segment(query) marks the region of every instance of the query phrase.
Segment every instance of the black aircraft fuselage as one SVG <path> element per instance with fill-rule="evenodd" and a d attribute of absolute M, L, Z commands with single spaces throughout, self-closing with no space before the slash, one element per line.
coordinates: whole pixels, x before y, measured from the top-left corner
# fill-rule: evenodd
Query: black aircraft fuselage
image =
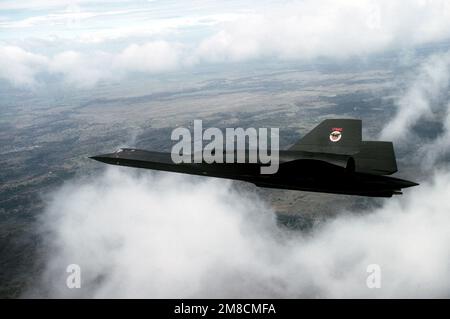
<path fill-rule="evenodd" d="M 397 178 L 361 173 L 357 173 L 346 167 L 341 167 L 319 160 L 312 160 L 310 154 L 301 154 L 301 152 L 279 151 L 279 159 L 280 163 L 278 171 L 274 174 L 260 174 L 261 164 L 243 163 L 184 163 L 174 164 L 169 153 L 164 153 L 133 149 L 122 149 L 117 152 L 91 157 L 95 160 L 110 164 L 188 174 L 238 180 L 249 182 L 261 187 L 342 194 L 357 195 L 377 197 L 390 197 L 394 194 L 400 194 L 400 189 L 418 185 L 415 183 Z M 290 160 L 294 156 L 301 159 Z"/>
<path fill-rule="evenodd" d="M 395 194 L 401 194 L 402 189 L 418 185 L 417 183 L 397 178 L 386 176 L 397 171 L 395 156 L 391 142 L 361 141 L 361 121 L 350 119 L 331 119 L 323 122 L 292 147 L 288 150 L 280 150 L 277 159 L 279 166 L 278 172 L 271 174 L 261 174 L 261 167 L 266 165 L 259 163 L 210 163 L 203 161 L 199 163 L 174 163 L 171 154 L 134 149 L 122 149 L 114 153 L 105 154 L 92 157 L 93 159 L 109 164 L 220 178 L 224 178 L 249 182 L 261 187 L 364 196 L 381 197 L 390 197 Z"/>

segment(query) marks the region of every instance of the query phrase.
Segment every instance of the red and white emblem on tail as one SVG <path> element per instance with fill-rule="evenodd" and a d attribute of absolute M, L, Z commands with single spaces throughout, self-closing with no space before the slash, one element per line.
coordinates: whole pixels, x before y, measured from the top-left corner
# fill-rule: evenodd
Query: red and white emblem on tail
<path fill-rule="evenodd" d="M 330 141 L 334 142 L 338 142 L 342 137 L 342 128 L 332 128 L 331 131 L 332 131 L 329 136 Z"/>

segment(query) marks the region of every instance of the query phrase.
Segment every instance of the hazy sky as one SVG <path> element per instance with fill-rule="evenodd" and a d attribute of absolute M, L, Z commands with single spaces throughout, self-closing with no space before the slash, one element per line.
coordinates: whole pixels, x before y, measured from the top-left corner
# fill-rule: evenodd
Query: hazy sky
<path fill-rule="evenodd" d="M 334 1 L 249 1 L 34 1 L 28 2 L 4 1 L 0 3 L 0 59 L 5 62 L 0 65 L 0 77 L 16 86 L 34 86 L 39 74 L 60 74 L 66 82 L 75 86 L 94 86 L 100 81 L 122 78 L 133 72 L 157 73 L 193 67 L 203 63 L 243 62 L 261 58 L 310 61 L 320 57 L 339 60 L 365 56 L 390 50 L 412 49 L 418 46 L 447 40 L 450 35 L 450 2 L 441 0 L 431 1 L 422 0 L 380 1 L 362 0 Z"/>

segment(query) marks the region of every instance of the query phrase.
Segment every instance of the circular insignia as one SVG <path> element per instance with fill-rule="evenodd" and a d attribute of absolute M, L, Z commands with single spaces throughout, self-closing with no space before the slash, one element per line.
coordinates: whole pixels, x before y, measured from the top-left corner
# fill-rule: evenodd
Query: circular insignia
<path fill-rule="evenodd" d="M 342 133 L 339 131 L 332 131 L 330 134 L 329 139 L 330 137 L 330 141 L 334 142 L 338 142 L 341 138 L 342 137 Z"/>

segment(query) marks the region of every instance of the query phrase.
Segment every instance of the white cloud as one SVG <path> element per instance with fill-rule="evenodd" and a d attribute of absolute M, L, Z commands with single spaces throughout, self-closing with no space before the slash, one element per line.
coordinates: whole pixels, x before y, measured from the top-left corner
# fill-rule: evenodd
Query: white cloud
<path fill-rule="evenodd" d="M 178 67 L 181 63 L 181 49 L 177 46 L 168 43 L 164 41 L 156 41 L 140 45 L 133 44 L 129 46 L 114 58 L 113 67 L 123 70 L 129 71 L 154 73 L 172 70 Z"/>
<path fill-rule="evenodd" d="M 70 41 L 80 43 L 101 43 L 109 41 L 125 41 L 129 38 L 139 38 L 144 41 L 152 37 L 175 36 L 181 32 L 195 28 L 209 28 L 223 22 L 234 20 L 241 15 L 241 8 L 225 3 L 205 1 L 202 6 L 184 1 L 168 3 L 164 1 L 157 1 L 153 3 L 148 3 L 136 1 L 114 3 L 114 1 L 74 2 L 55 2 L 56 6 L 45 11 L 45 5 L 39 10 L 33 10 L 32 6 L 23 8 L 23 15 L 5 14 L 9 17 L 0 23 L 0 29 L 4 30 L 0 38 L 7 37 L 7 33 L 19 32 L 23 37 L 35 37 L 42 40 L 58 39 L 62 41 Z M 191 9 L 197 5 L 196 10 Z M 12 37 L 13 44 L 16 39 Z"/>
<path fill-rule="evenodd" d="M 29 86 L 35 84 L 35 77 L 39 72 L 44 71 L 49 60 L 44 56 L 28 52 L 18 47 L 10 46 L 0 46 L 0 78 L 2 78 L 9 81 L 15 85 L 25 85 Z"/>
<path fill-rule="evenodd" d="M 420 45 L 448 40 L 450 36 L 450 2 L 441 0 L 429 1 L 420 0 L 382 1 L 365 0 L 339 1 L 326 0 L 322 1 L 303 0 L 274 4 L 251 5 L 248 1 L 242 6 L 205 5 L 200 14 L 193 14 L 186 5 L 179 4 L 166 8 L 163 3 L 145 8 L 133 7 L 102 11 L 85 11 L 76 9 L 29 17 L 24 20 L 3 22 L 3 28 L 9 32 L 19 32 L 16 24 L 39 26 L 43 23 L 54 23 L 64 25 L 56 31 L 53 25 L 45 25 L 30 33 L 31 37 L 42 37 L 55 40 L 51 42 L 54 49 L 61 45 L 59 52 L 64 56 L 66 51 L 72 51 L 80 56 L 77 69 L 66 70 L 55 67 L 51 69 L 67 75 L 68 82 L 78 82 L 84 71 L 93 78 L 83 82 L 92 85 L 101 80 L 116 79 L 118 73 L 137 71 L 154 73 L 205 63 L 242 61 L 261 58 L 309 60 L 324 57 L 340 60 L 398 49 L 412 49 Z M 92 68 L 90 61 L 101 60 L 108 55 L 108 60 L 117 70 L 105 72 L 105 68 Z M 107 40 L 120 41 L 122 48 L 121 52 L 112 52 Z M 68 39 L 72 40 L 78 49 L 71 48 Z M 180 11 L 179 16 L 174 16 L 171 9 Z M 9 37 L 8 43 L 14 42 L 17 37 Z M 36 73 L 28 71 L 27 76 L 32 78 Z"/>
<path fill-rule="evenodd" d="M 449 253 L 450 235 L 448 231 L 450 203 L 447 198 L 450 191 L 450 174 L 441 171 L 429 182 L 401 197 L 386 201 L 383 207 L 363 215 L 343 215 L 308 234 L 284 232 L 275 225 L 273 212 L 253 194 L 234 190 L 231 183 L 210 179 L 195 179 L 167 174 L 157 176 L 150 174 L 134 175 L 129 171 L 110 168 L 106 173 L 91 180 L 72 182 L 55 194 L 43 218 L 49 246 L 49 254 L 43 281 L 34 287 L 32 293 L 54 297 L 157 297 L 176 298 L 205 297 L 449 297 L 450 283 L 441 279 L 450 277 Z M 82 271 L 82 288 L 70 290 L 65 286 L 66 266 L 73 263 L 80 264 Z M 368 289 L 366 285 L 367 265 L 380 264 L 382 272 L 382 289 Z"/>
<path fill-rule="evenodd" d="M 403 132 L 409 131 L 413 125 L 417 123 L 421 118 L 432 116 L 437 107 L 437 103 L 444 90 L 446 90 L 449 84 L 450 64 L 450 51 L 449 53 L 434 55 L 425 60 L 419 69 L 419 74 L 414 76 L 413 82 L 409 87 L 405 95 L 397 102 L 398 108 L 396 116 L 385 128 L 382 133 L 382 138 L 401 140 L 407 139 Z"/>
<path fill-rule="evenodd" d="M 2 3 L 0 5 L 0 10 L 16 10 L 20 9 L 24 10 L 49 9 L 58 9 L 77 4 L 79 5 L 84 4 L 109 5 L 120 2 L 125 3 L 129 3 L 134 0 L 34 0 L 26 2 L 17 1 L 13 0 L 2 0 Z"/>
<path fill-rule="evenodd" d="M 404 94 L 397 102 L 397 112 L 395 116 L 385 127 L 381 133 L 381 138 L 387 140 L 393 140 L 404 145 L 413 144 L 419 161 L 426 166 L 430 166 L 434 164 L 445 155 L 449 153 L 448 149 L 450 145 L 450 104 L 448 95 L 450 84 L 450 52 L 446 52 L 430 56 L 424 61 L 414 73 L 414 78 Z M 442 125 L 443 131 L 435 140 L 426 140 L 417 134 L 413 127 L 424 119 L 433 121 Z M 440 129 L 436 126 L 435 130 Z"/>
<path fill-rule="evenodd" d="M 243 60 L 257 57 L 272 56 L 288 59 L 305 59 L 321 57 L 338 58 L 346 58 L 356 55 L 363 55 L 380 52 L 384 50 L 413 46 L 448 39 L 450 35 L 450 3 L 446 1 L 374 1 L 370 0 L 346 1 L 325 0 L 321 1 L 292 1 L 286 5 L 274 7 L 270 12 L 252 14 L 224 25 L 223 29 L 200 44 L 198 54 L 203 60 Z"/>
<path fill-rule="evenodd" d="M 441 122 L 443 125 L 443 133 L 439 136 L 433 141 L 429 143 L 425 143 L 419 150 L 419 156 L 421 156 L 424 165 L 433 166 L 437 162 L 446 156 L 450 155 L 450 102 L 447 101 L 445 107 L 446 109 L 444 114 L 442 114 Z"/>
<path fill-rule="evenodd" d="M 108 78 L 112 78 L 113 72 L 109 63 L 107 61 L 112 59 L 109 54 L 98 52 L 92 55 L 88 56 L 72 51 L 67 51 L 54 56 L 48 68 L 49 73 L 62 74 L 66 82 L 77 87 L 91 87 L 103 79 Z"/>
<path fill-rule="evenodd" d="M 57 54 L 52 57 L 47 57 L 29 52 L 15 46 L 0 46 L 0 58 L 7 63 L 0 64 L 0 77 L 15 85 L 30 85 L 36 83 L 36 76 L 39 72 L 52 75 L 61 75 L 67 84 L 80 88 L 91 87 L 103 80 L 116 80 L 126 76 L 133 72 L 140 72 L 153 74 L 173 70 L 183 63 L 180 46 L 163 41 L 154 41 L 139 45 L 132 44 L 116 54 L 100 51 L 93 51 L 88 54 L 76 51 L 65 51 Z"/>

